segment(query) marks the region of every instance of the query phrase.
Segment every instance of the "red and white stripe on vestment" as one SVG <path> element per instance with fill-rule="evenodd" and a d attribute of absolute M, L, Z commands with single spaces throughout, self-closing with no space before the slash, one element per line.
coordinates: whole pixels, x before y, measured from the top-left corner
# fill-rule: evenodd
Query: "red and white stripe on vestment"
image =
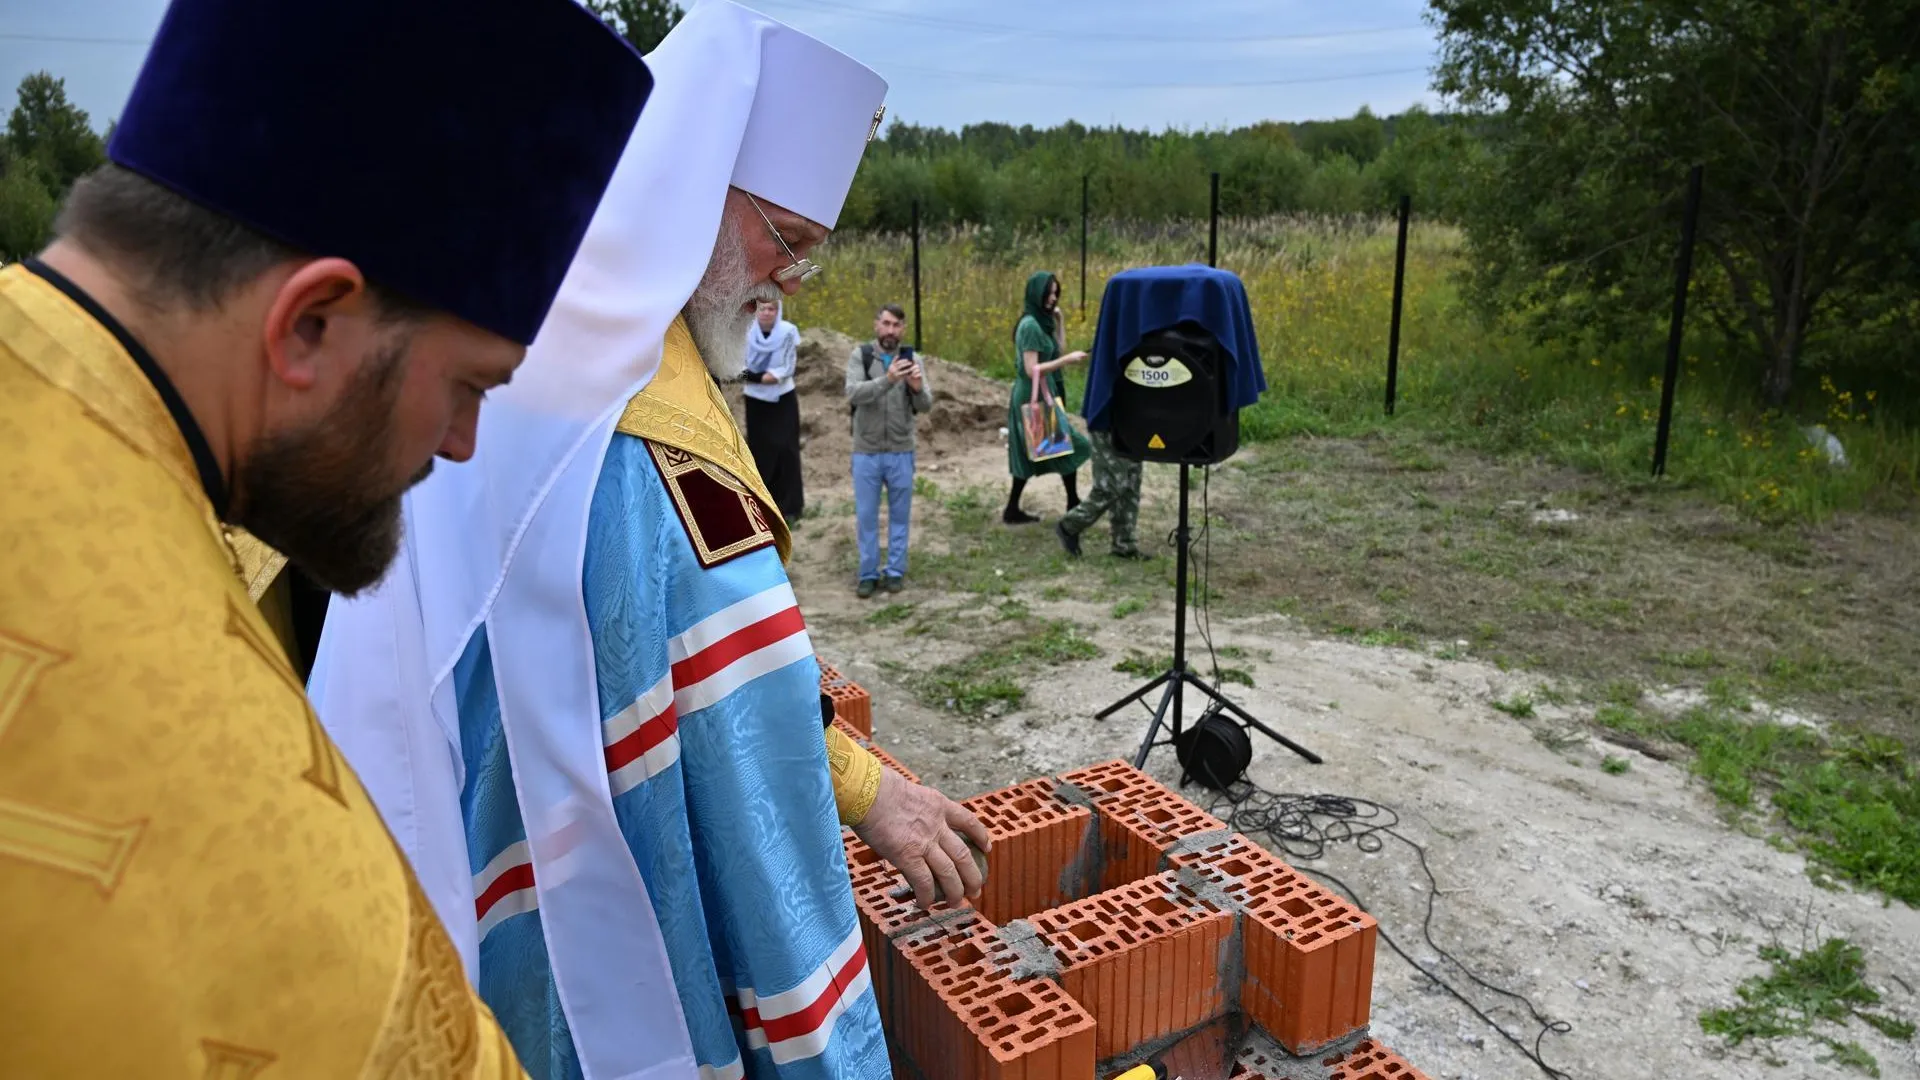
<path fill-rule="evenodd" d="M 824 1053 L 838 1018 L 869 988 L 871 979 L 858 925 L 828 959 L 797 986 L 780 993 L 762 996 L 747 988 L 740 988 L 729 1002 L 730 1009 L 737 1010 L 749 1047 L 768 1050 L 775 1064 L 784 1065 Z"/>
<path fill-rule="evenodd" d="M 606 762 L 612 795 L 618 796 L 635 788 L 679 760 L 680 746 L 673 684 L 670 676 L 662 679 L 634 702 L 603 723 Z"/>
<path fill-rule="evenodd" d="M 519 841 L 502 850 L 474 878 L 475 903 L 479 939 L 484 940 L 493 927 L 511 916 L 535 910 L 538 905 L 533 868 L 526 841 Z"/>
<path fill-rule="evenodd" d="M 668 643 L 675 708 L 681 718 L 714 704 L 751 681 L 812 654 L 811 642 L 790 584 L 784 581 L 707 617 Z"/>

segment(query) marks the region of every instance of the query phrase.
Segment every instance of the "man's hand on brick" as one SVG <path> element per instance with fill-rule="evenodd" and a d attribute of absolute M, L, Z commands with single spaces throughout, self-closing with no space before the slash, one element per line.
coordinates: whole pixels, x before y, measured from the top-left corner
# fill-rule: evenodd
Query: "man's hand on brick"
<path fill-rule="evenodd" d="M 872 807 L 854 831 L 858 837 L 904 875 L 922 909 L 934 906 L 936 881 L 944 900 L 978 896 L 985 879 L 967 847 L 967 839 L 984 854 L 992 844 L 987 829 L 969 810 L 930 787 L 910 781 L 886 768 Z"/>

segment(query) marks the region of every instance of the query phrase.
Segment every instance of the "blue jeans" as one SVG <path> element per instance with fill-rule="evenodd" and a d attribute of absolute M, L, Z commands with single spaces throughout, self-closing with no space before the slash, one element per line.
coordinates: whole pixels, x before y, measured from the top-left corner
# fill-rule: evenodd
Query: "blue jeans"
<path fill-rule="evenodd" d="M 888 560 L 885 573 L 889 577 L 904 577 L 907 567 L 911 500 L 914 480 L 915 455 L 911 452 L 852 455 L 852 473 L 856 505 L 857 542 L 859 561 L 859 580 L 876 580 L 879 576 L 879 514 L 883 486 L 886 491 L 888 510 Z"/>

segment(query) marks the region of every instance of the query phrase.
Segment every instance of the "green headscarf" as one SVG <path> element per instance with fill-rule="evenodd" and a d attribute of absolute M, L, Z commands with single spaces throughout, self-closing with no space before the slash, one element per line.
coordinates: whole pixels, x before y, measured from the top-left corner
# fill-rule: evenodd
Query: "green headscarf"
<path fill-rule="evenodd" d="M 1049 336 L 1053 336 L 1055 327 L 1053 313 L 1046 309 L 1045 300 L 1049 286 L 1057 278 L 1053 271 L 1037 271 L 1030 276 L 1025 287 L 1024 315 L 1033 317 Z"/>

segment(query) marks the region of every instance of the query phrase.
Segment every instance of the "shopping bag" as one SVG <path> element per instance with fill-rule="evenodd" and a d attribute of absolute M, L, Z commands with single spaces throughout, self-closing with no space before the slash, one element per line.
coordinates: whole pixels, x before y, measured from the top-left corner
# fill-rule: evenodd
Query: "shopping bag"
<path fill-rule="evenodd" d="M 1070 422 L 1064 409 L 1057 400 L 1048 395 L 1044 400 L 1022 404 L 1021 409 L 1025 446 L 1028 459 L 1035 463 L 1071 454 L 1073 448 L 1070 433 Z"/>

